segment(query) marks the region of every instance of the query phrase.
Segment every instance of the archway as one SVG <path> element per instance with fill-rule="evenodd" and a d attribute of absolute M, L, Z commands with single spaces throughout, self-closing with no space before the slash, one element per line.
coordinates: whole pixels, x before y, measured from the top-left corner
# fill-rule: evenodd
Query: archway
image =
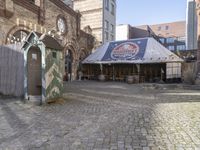
<path fill-rule="evenodd" d="M 79 62 L 78 67 L 78 71 L 82 71 L 82 66 L 81 62 L 87 57 L 87 53 L 85 49 L 86 48 L 81 48 L 81 50 L 79 54 L 79 61 L 78 59 Z"/>
<path fill-rule="evenodd" d="M 7 34 L 5 41 L 5 44 L 12 44 L 19 43 L 23 42 L 28 35 L 30 33 L 31 29 L 25 26 L 21 25 L 17 26 L 15 26 L 12 28 L 10 30 Z"/>
<path fill-rule="evenodd" d="M 74 62 L 73 54 L 71 49 L 67 49 L 64 53 L 65 61 L 65 74 L 64 81 L 70 81 L 74 78 L 72 76 L 73 74 L 73 60 Z"/>
<path fill-rule="evenodd" d="M 37 47 L 31 47 L 29 51 L 28 52 L 27 62 L 28 66 L 27 70 L 28 86 L 28 95 L 35 96 L 41 96 L 42 94 L 42 81 L 41 77 L 42 75 L 41 56 L 41 52 L 39 48 Z"/>
<path fill-rule="evenodd" d="M 23 42 L 26 38 L 28 36 L 29 32 L 25 30 L 18 30 L 18 31 L 13 34 L 13 35 L 16 39 L 18 42 Z"/>

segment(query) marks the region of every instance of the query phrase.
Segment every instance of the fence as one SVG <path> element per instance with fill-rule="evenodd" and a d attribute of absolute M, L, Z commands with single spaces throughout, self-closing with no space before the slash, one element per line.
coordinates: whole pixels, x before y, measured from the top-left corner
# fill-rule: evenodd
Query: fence
<path fill-rule="evenodd" d="M 13 45 L 0 46 L 0 93 L 4 95 L 19 96 L 23 96 L 24 92 L 24 87 L 23 89 L 24 83 L 24 62 L 23 53 L 21 50 L 21 45 L 17 44 Z"/>

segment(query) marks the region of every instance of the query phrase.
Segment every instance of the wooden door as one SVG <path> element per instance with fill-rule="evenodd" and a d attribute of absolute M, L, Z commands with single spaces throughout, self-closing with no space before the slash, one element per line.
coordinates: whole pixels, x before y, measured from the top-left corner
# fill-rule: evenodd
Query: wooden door
<path fill-rule="evenodd" d="M 37 96 L 42 95 L 42 75 L 41 58 L 41 52 L 38 48 L 34 47 L 35 48 L 31 48 L 28 53 L 28 57 L 27 61 L 28 65 L 28 77 L 27 75 L 28 79 L 28 95 Z"/>

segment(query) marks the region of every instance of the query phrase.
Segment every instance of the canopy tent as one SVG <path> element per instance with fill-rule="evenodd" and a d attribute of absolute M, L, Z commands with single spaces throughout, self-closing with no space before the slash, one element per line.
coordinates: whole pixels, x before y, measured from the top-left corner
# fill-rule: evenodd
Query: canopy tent
<path fill-rule="evenodd" d="M 82 62 L 84 75 L 88 78 L 92 78 L 96 79 L 100 75 L 105 75 L 109 79 L 116 80 L 117 79 L 124 81 L 129 76 L 138 76 L 139 80 L 146 81 L 151 81 L 155 79 L 163 80 L 167 81 L 169 79 L 181 79 L 181 63 L 184 61 L 176 55 L 170 51 L 157 41 L 153 38 L 149 37 L 147 38 L 134 39 L 123 41 L 115 41 L 107 43 L 103 45 L 96 49 L 96 51 L 89 56 L 84 60 Z"/>
<path fill-rule="evenodd" d="M 153 38 L 149 37 L 148 38 L 134 39 L 123 41 L 116 41 L 107 43 L 96 49 L 96 51 L 89 56 L 84 60 L 83 60 L 82 64 L 112 64 L 123 63 L 127 64 L 128 63 L 139 64 L 160 63 L 168 63 L 179 62 L 183 62 L 183 60 L 173 53 L 166 48 Z"/>

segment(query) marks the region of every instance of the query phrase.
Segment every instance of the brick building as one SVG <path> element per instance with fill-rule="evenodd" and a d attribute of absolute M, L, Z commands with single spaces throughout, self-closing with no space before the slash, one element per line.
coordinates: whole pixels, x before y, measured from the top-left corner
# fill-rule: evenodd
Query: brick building
<path fill-rule="evenodd" d="M 180 21 L 178 22 L 167 23 L 152 25 L 133 26 L 127 25 L 121 25 L 117 26 L 116 35 L 116 39 L 119 40 L 125 40 L 133 38 L 153 37 L 159 41 L 167 48 L 172 51 L 177 51 L 186 50 L 186 48 L 185 41 L 186 43 L 185 31 L 186 27 L 185 26 L 185 21 Z"/>
<path fill-rule="evenodd" d="M 22 42 L 28 34 L 32 31 L 43 33 L 50 34 L 64 47 L 63 52 L 65 55 L 65 72 L 69 74 L 72 80 L 76 78 L 77 71 L 79 64 L 79 60 L 82 59 L 92 51 L 94 38 L 90 34 L 80 30 L 80 22 L 81 14 L 76 12 L 62 1 L 60 0 L 0 0 L 0 45 L 12 44 L 16 44 Z"/>
<path fill-rule="evenodd" d="M 185 21 L 180 21 L 178 22 L 167 23 L 161 24 L 151 25 L 150 27 L 157 36 L 158 36 L 161 43 L 170 50 L 173 51 L 177 51 L 177 50 L 181 51 L 182 50 L 186 50 L 186 25 Z"/>

